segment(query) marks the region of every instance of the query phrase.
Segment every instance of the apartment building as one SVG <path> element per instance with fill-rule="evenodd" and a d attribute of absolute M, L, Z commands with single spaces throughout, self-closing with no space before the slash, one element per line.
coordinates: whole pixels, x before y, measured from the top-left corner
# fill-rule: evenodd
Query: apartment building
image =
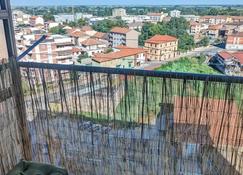
<path fill-rule="evenodd" d="M 192 21 L 193 22 L 190 22 L 189 34 L 193 36 L 196 41 L 200 40 L 202 31 L 201 23 Z"/>
<path fill-rule="evenodd" d="M 115 17 L 119 17 L 126 16 L 126 9 L 120 8 L 116 8 L 112 10 L 112 16 Z"/>
<path fill-rule="evenodd" d="M 130 29 L 128 28 L 114 27 L 109 33 L 109 43 L 111 47 L 115 47 L 120 45 L 124 45 L 128 47 L 138 48 L 138 38 L 140 34 L 140 33 L 135 30 Z"/>
<path fill-rule="evenodd" d="M 221 30 L 223 26 L 220 24 L 216 24 L 218 25 L 209 25 L 207 31 L 207 36 L 211 39 L 217 39 L 219 37 L 220 31 Z"/>
<path fill-rule="evenodd" d="M 231 17 L 229 16 L 217 15 L 219 16 L 201 16 L 199 19 L 200 22 L 203 22 L 208 23 L 213 25 L 222 24 L 228 23 L 231 22 Z"/>
<path fill-rule="evenodd" d="M 88 56 L 93 56 L 93 55 L 98 53 L 102 53 L 106 50 L 107 46 L 107 43 L 104 42 L 100 40 L 92 38 L 88 38 L 88 39 L 81 42 L 81 46 L 82 50 L 88 53 Z"/>
<path fill-rule="evenodd" d="M 164 21 L 163 20 L 163 18 L 164 18 L 169 15 L 166 13 L 160 12 L 162 13 L 148 13 L 147 15 L 149 18 L 149 20 L 147 21 L 155 23 L 160 22 Z"/>
<path fill-rule="evenodd" d="M 192 15 L 180 15 L 180 17 L 182 17 L 186 19 L 187 21 L 191 21 L 198 22 L 200 18 L 200 16 Z"/>
<path fill-rule="evenodd" d="M 93 58 L 92 59 L 94 63 L 94 65 L 96 65 L 104 67 L 126 68 L 133 68 L 139 66 L 146 61 L 146 53 L 144 49 L 142 48 L 131 48 L 124 46 L 117 46 L 119 47 L 115 48 L 115 51 L 107 54 L 95 54 Z"/>
<path fill-rule="evenodd" d="M 171 17 L 175 17 L 179 18 L 181 13 L 181 11 L 177 10 L 172 10 L 171 12 L 170 10 L 170 15 Z"/>
<path fill-rule="evenodd" d="M 243 32 L 238 32 L 240 33 L 233 34 L 228 36 L 227 38 L 226 45 L 226 49 L 229 50 L 243 50 Z"/>
<path fill-rule="evenodd" d="M 167 35 L 156 35 L 151 38 L 145 41 L 145 49 L 149 50 L 147 54 L 148 60 L 155 60 L 160 61 L 173 59 L 177 54 L 178 46 L 178 39 L 175 37 Z"/>
<path fill-rule="evenodd" d="M 190 32 L 189 33 L 193 35 L 199 34 L 201 30 L 201 24 L 198 22 L 190 22 Z"/>
<path fill-rule="evenodd" d="M 32 50 L 29 55 L 28 61 L 33 61 L 47 63 L 70 64 L 74 63 L 73 62 L 72 60 L 73 54 L 73 45 L 70 37 L 68 37 L 60 35 L 52 35 L 49 37 L 43 42 L 41 43 Z M 40 36 L 41 35 L 36 35 L 35 37 L 37 40 Z"/>

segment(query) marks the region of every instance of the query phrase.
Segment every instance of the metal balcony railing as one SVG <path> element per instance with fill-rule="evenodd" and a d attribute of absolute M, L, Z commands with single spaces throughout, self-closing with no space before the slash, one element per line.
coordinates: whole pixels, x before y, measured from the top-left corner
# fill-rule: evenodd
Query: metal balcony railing
<path fill-rule="evenodd" d="M 0 118 L 8 119 L 0 131 L 6 135 L 5 141 L 0 143 L 0 152 L 1 156 L 0 171 L 3 175 L 11 166 L 7 166 L 24 157 L 22 150 L 31 155 L 31 160 L 44 163 L 48 163 L 63 167 L 68 170 L 69 174 L 181 174 L 207 174 L 234 175 L 243 173 L 242 162 L 243 134 L 242 136 L 243 77 L 235 77 L 216 75 L 211 75 L 150 71 L 130 69 L 119 69 L 71 65 L 63 65 L 20 62 L 19 65 L 21 73 L 21 80 L 26 112 L 26 125 L 30 138 L 30 147 L 27 151 L 18 140 L 21 140 L 21 130 L 16 125 L 14 114 L 9 115 L 10 106 L 15 106 L 7 101 L 0 103 L 1 109 L 5 111 Z M 14 132 L 16 127 L 20 134 Z"/>

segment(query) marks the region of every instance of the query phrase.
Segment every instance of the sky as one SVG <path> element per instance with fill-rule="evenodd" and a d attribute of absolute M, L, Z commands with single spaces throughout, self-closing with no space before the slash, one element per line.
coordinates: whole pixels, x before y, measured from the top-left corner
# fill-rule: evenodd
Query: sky
<path fill-rule="evenodd" d="M 242 4 L 243 6 L 243 0 L 10 0 L 12 5 L 29 5 L 33 6 L 40 5 L 207 5 L 214 4 L 223 5 L 227 4 L 230 5 L 237 5 Z"/>

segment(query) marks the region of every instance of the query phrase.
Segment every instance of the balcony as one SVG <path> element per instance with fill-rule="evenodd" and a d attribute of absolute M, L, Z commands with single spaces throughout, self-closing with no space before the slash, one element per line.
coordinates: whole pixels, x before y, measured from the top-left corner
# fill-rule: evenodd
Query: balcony
<path fill-rule="evenodd" d="M 0 84 L 1 99 L 0 130 L 1 137 L 0 148 L 1 159 L 0 168 L 0 174 L 5 174 L 21 159 L 28 159 L 38 162 L 53 164 L 67 169 L 70 174 L 156 174 L 161 171 L 165 174 L 203 174 L 207 173 L 224 175 L 239 174 L 243 173 L 242 158 L 243 138 L 242 134 L 243 78 L 226 76 L 150 71 L 130 69 L 119 69 L 70 65 L 64 65 L 20 62 L 18 65 L 21 73 L 22 99 L 18 94 L 17 88 L 13 88 L 11 76 L 13 72 L 7 68 L 1 69 Z"/>

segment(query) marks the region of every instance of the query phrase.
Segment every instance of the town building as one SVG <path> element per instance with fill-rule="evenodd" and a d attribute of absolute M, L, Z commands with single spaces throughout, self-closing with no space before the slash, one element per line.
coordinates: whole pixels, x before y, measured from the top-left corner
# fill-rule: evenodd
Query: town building
<path fill-rule="evenodd" d="M 44 19 L 42 17 L 38 16 L 32 16 L 31 18 L 30 16 L 30 21 L 29 22 L 30 26 L 34 26 L 32 27 L 37 26 L 39 25 L 44 26 Z"/>
<path fill-rule="evenodd" d="M 229 16 L 217 15 L 219 16 L 201 16 L 199 20 L 199 22 L 203 22 L 208 23 L 212 25 L 223 24 L 231 22 L 231 17 Z"/>
<path fill-rule="evenodd" d="M 201 23 L 193 21 L 191 22 L 190 23 L 189 34 L 193 36 L 195 41 L 196 41 L 200 40 L 201 36 L 201 32 L 202 28 L 201 27 Z"/>
<path fill-rule="evenodd" d="M 111 47 L 115 47 L 120 45 L 124 45 L 128 47 L 132 47 L 137 48 L 138 46 L 138 38 L 140 34 L 140 33 L 134 30 L 128 28 L 114 27 L 114 29 L 113 27 L 109 33 L 109 42 Z"/>
<path fill-rule="evenodd" d="M 115 17 L 119 17 L 126 16 L 126 9 L 120 8 L 116 8 L 112 10 L 112 16 Z"/>
<path fill-rule="evenodd" d="M 180 17 L 182 17 L 186 19 L 188 21 L 198 22 L 200 17 L 201 16 L 191 15 L 180 15 Z"/>
<path fill-rule="evenodd" d="M 145 23 L 139 22 L 132 22 L 134 23 L 129 23 L 128 25 L 129 29 L 140 31 L 141 31 L 144 24 Z"/>
<path fill-rule="evenodd" d="M 13 10 L 12 13 L 12 17 L 14 26 L 22 25 L 25 24 L 23 25 L 28 25 L 29 23 L 29 22 L 31 15 L 27 14 L 26 14 L 23 12 L 19 10 Z"/>
<path fill-rule="evenodd" d="M 172 10 L 171 12 L 170 10 L 170 15 L 171 17 L 175 17 L 179 18 L 181 13 L 181 11 L 177 10 Z"/>
<path fill-rule="evenodd" d="M 67 22 L 72 22 L 76 20 L 75 15 L 71 14 L 57 14 L 59 15 L 54 15 L 55 21 L 56 22 L 60 23 Z"/>
<path fill-rule="evenodd" d="M 142 64 L 146 61 L 146 53 L 144 49 L 142 48 L 131 48 L 124 46 L 117 46 L 119 47 L 115 48 L 115 51 L 110 53 L 104 54 L 95 54 L 93 58 L 92 59 L 94 63 L 94 65 L 98 65 L 104 67 L 126 68 L 134 68 L 141 65 Z"/>
<path fill-rule="evenodd" d="M 149 18 L 149 22 L 151 22 L 155 23 L 163 21 L 163 18 L 169 15 L 166 13 L 160 12 L 162 13 L 148 13 L 147 15 Z"/>
<path fill-rule="evenodd" d="M 49 21 L 45 22 L 45 27 L 47 30 L 53 28 L 54 27 L 58 27 L 59 25 L 59 23 L 52 21 Z"/>
<path fill-rule="evenodd" d="M 236 23 L 243 23 L 243 16 L 231 16 L 231 22 Z"/>
<path fill-rule="evenodd" d="M 211 39 L 217 39 L 218 38 L 220 33 L 219 33 L 223 26 L 221 24 L 217 24 L 215 25 L 209 25 L 207 31 L 207 36 Z"/>
<path fill-rule="evenodd" d="M 242 71 L 243 69 L 243 51 L 220 51 L 222 52 L 218 52 L 215 56 L 214 55 L 211 59 L 209 63 L 211 64 L 208 64 L 217 70 L 221 72 L 226 74 L 233 75 Z"/>
<path fill-rule="evenodd" d="M 92 36 L 90 37 L 93 38 L 100 40 L 108 40 L 108 34 L 106 33 L 101 32 L 97 32 Z"/>
<path fill-rule="evenodd" d="M 243 33 L 241 32 L 239 33 L 233 34 L 228 36 L 226 42 L 226 49 L 229 50 L 243 50 Z"/>
<path fill-rule="evenodd" d="M 196 35 L 200 33 L 201 29 L 201 23 L 197 22 L 190 22 L 190 32 L 189 33 L 193 35 Z"/>
<path fill-rule="evenodd" d="M 70 37 L 68 37 L 60 35 L 51 35 L 46 40 L 42 42 L 38 45 L 29 53 L 29 57 L 25 58 L 26 61 L 32 61 L 46 63 L 68 64 L 73 64 L 72 57 L 73 59 L 73 45 Z M 41 35 L 35 35 L 35 39 L 37 40 L 40 36 Z M 32 43 L 34 42 L 33 40 Z"/>
<path fill-rule="evenodd" d="M 82 29 L 74 28 L 72 29 L 67 30 L 67 35 L 72 38 L 72 43 L 77 46 L 81 46 L 80 42 L 81 43 L 83 41 L 88 39 L 89 38 L 91 37 L 84 32 L 80 30 Z"/>
<path fill-rule="evenodd" d="M 88 39 L 81 42 L 81 45 L 82 51 L 86 52 L 88 55 L 89 56 L 93 56 L 93 55 L 98 53 L 102 53 L 106 50 L 107 46 L 108 45 L 104 42 L 97 39 L 92 38 L 88 38 Z"/>
<path fill-rule="evenodd" d="M 156 35 L 145 41 L 145 49 L 149 50 L 147 54 L 148 60 L 152 60 L 161 61 L 174 59 L 177 54 L 178 46 L 178 39 L 175 37 L 167 35 Z"/>
<path fill-rule="evenodd" d="M 96 32 L 97 31 L 93 30 L 91 26 L 83 26 L 82 28 L 81 26 L 81 31 L 90 36 L 93 36 Z"/>

